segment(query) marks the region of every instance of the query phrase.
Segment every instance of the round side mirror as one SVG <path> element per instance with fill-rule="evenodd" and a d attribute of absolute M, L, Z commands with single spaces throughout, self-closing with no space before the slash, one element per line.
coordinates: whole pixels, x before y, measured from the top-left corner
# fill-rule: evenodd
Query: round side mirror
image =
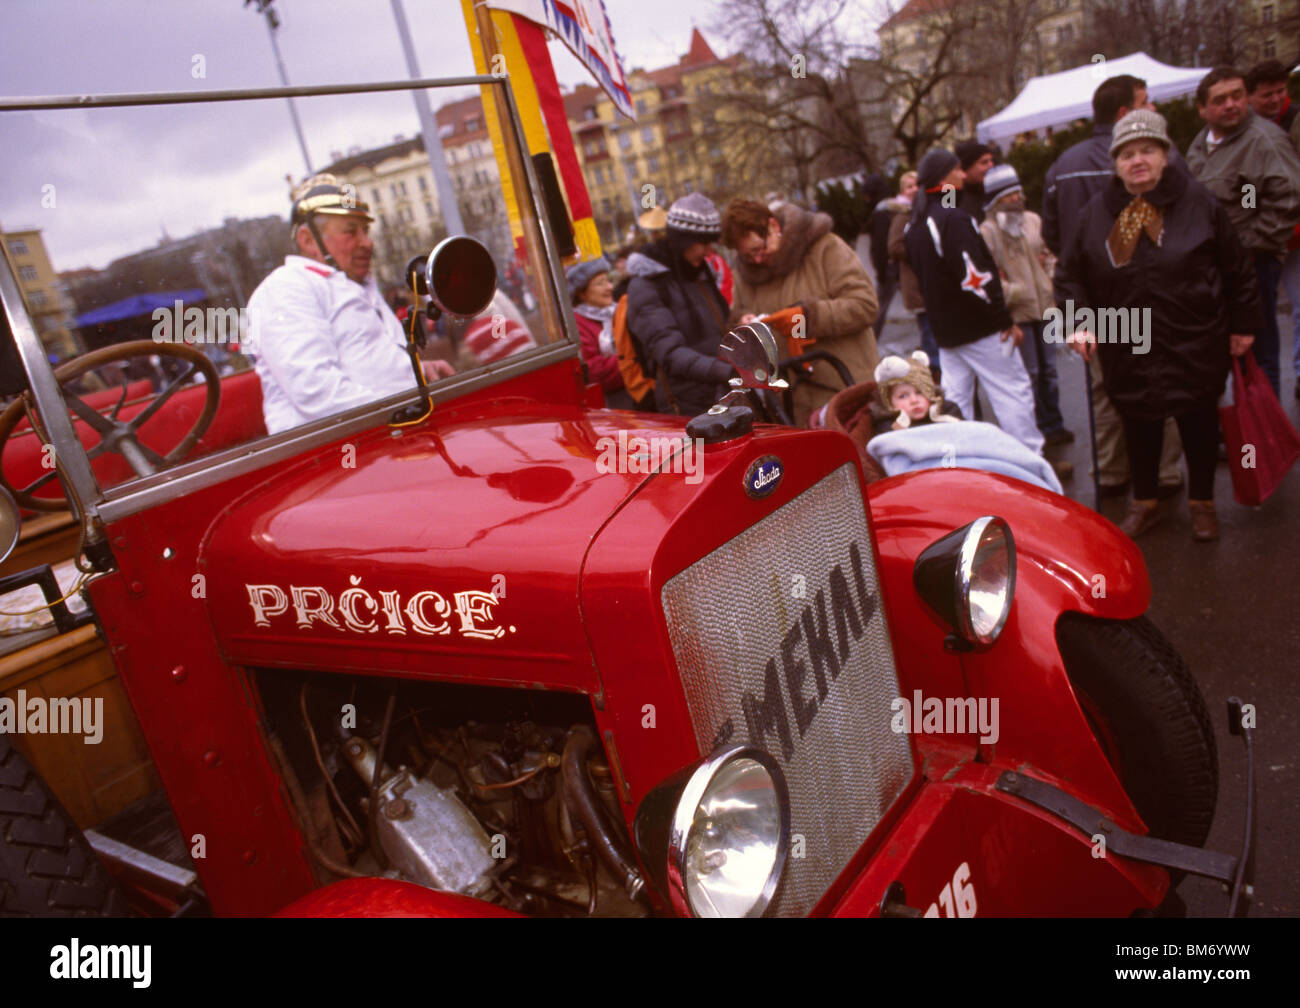
<path fill-rule="evenodd" d="M 17 544 L 21 522 L 20 511 L 12 496 L 0 486 L 0 563 L 7 559 Z"/>
<path fill-rule="evenodd" d="M 429 295 L 434 303 L 444 314 L 457 318 L 468 319 L 479 315 L 489 306 L 496 291 L 496 270 L 491 255 L 483 245 L 475 239 L 467 236 L 454 236 L 441 241 L 429 255 L 425 270 L 425 276 Z"/>

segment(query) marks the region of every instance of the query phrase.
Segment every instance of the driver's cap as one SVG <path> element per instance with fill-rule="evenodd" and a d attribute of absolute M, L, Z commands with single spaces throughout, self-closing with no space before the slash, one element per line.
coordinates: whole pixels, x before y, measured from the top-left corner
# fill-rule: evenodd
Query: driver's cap
<path fill-rule="evenodd" d="M 291 224 L 295 226 L 305 223 L 315 213 L 340 216 L 356 215 L 374 221 L 367 204 L 357 199 L 357 188 L 350 183 L 345 183 L 330 173 L 319 173 L 304 180 L 291 190 Z"/>

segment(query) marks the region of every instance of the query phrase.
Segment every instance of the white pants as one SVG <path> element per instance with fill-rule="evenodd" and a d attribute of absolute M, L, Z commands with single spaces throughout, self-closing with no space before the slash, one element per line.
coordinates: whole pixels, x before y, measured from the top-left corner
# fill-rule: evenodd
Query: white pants
<path fill-rule="evenodd" d="M 1018 351 L 1007 355 L 999 334 L 995 333 L 957 348 L 942 347 L 942 384 L 945 397 L 956 404 L 966 419 L 972 419 L 976 376 L 986 391 L 999 425 L 1033 452 L 1041 455 L 1044 439 L 1036 424 L 1032 386 Z"/>

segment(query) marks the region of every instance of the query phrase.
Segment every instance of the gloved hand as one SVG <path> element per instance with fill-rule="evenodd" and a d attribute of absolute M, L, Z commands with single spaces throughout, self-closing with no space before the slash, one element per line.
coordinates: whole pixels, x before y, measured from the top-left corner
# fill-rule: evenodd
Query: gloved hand
<path fill-rule="evenodd" d="M 812 334 L 808 332 L 808 318 L 804 308 L 797 304 L 790 307 L 760 317 L 777 335 L 788 337 L 794 335 L 795 326 L 799 326 L 798 336 L 804 339 L 812 339 Z M 802 325 L 799 324 L 802 319 Z"/>

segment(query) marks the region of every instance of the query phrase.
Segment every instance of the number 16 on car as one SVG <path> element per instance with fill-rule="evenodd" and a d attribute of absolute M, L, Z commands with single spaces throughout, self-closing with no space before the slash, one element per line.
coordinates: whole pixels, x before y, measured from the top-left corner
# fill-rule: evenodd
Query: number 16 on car
<path fill-rule="evenodd" d="M 970 869 L 968 863 L 962 862 L 954 872 L 952 881 L 944 886 L 938 897 L 937 903 L 931 903 L 925 913 L 925 918 L 950 917 L 973 918 L 977 911 L 977 901 L 974 887 L 970 880 Z"/>

